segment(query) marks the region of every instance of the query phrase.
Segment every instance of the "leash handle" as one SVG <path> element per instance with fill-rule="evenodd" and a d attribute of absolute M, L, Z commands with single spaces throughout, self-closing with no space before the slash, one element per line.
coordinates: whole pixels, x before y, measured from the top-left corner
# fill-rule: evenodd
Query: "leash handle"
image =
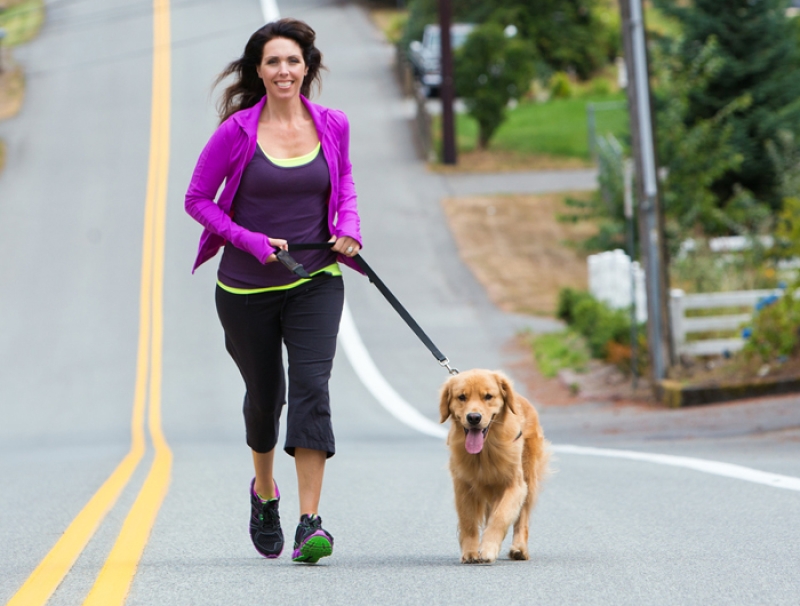
<path fill-rule="evenodd" d="M 434 356 L 442 367 L 446 368 L 451 376 L 459 373 L 458 369 L 451 367 L 448 359 L 435 345 L 414 319 L 359 253 L 351 257 L 392 306 L 395 310 Z M 322 243 L 297 243 L 288 245 L 289 250 L 302 250 L 325 249 L 329 248 L 333 245 L 332 241 Z"/>

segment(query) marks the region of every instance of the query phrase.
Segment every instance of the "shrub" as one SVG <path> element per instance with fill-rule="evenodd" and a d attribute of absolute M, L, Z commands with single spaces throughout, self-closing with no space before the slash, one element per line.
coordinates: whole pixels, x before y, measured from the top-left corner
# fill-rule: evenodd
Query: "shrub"
<path fill-rule="evenodd" d="M 558 317 L 562 319 L 572 328 L 585 337 L 593 357 L 603 359 L 608 359 L 612 352 L 609 351 L 609 343 L 630 346 L 630 318 L 628 310 L 611 308 L 606 304 L 598 300 L 587 292 L 565 288 L 559 292 Z M 614 356 L 619 356 L 619 347 L 614 350 Z"/>
<path fill-rule="evenodd" d="M 612 84 L 607 78 L 599 77 L 592 80 L 589 93 L 594 96 L 610 96 L 614 91 Z"/>
<path fill-rule="evenodd" d="M 758 359 L 762 362 L 769 363 L 779 358 L 795 356 L 800 352 L 800 300 L 790 294 L 796 289 L 792 287 L 783 297 L 770 299 L 763 301 L 757 306 L 752 325 L 747 332 L 748 336 L 742 351 L 746 358 L 753 359 Z"/>
<path fill-rule="evenodd" d="M 565 72 L 556 72 L 550 79 L 549 84 L 550 96 L 555 99 L 562 98 L 564 99 L 571 98 L 573 94 L 572 87 L 569 77 Z"/>
<path fill-rule="evenodd" d="M 540 372 L 546 377 L 550 378 L 556 376 L 561 369 L 569 368 L 579 372 L 585 370 L 590 359 L 590 353 L 584 337 L 571 330 L 567 330 L 559 332 L 537 335 L 531 338 L 532 349 Z"/>

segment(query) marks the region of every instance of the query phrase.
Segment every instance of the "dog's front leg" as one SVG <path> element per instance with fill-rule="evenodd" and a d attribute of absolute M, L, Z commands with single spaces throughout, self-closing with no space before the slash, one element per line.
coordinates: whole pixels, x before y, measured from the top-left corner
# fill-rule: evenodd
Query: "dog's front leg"
<path fill-rule="evenodd" d="M 454 483 L 456 498 L 456 507 L 458 518 L 458 527 L 459 541 L 462 555 L 461 563 L 477 563 L 481 562 L 479 553 L 480 535 L 479 521 L 480 517 L 479 504 L 473 493 L 469 484 L 460 480 L 454 479 Z"/>
<path fill-rule="evenodd" d="M 503 540 L 510 526 L 517 518 L 526 496 L 527 488 L 521 476 L 505 491 L 496 506 L 490 514 L 480 547 L 480 557 L 483 562 L 494 562 L 497 558 Z"/>

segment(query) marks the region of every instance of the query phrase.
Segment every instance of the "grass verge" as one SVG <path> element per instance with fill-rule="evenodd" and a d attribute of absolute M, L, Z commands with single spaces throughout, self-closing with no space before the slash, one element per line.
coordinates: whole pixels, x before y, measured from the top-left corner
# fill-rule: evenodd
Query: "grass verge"
<path fill-rule="evenodd" d="M 0 76 L 0 120 L 6 119 L 15 115 L 20 110 L 24 95 L 24 77 L 21 68 L 16 66 L 8 67 Z"/>
<path fill-rule="evenodd" d="M 5 11 L 0 12 L 0 28 L 5 29 L 6 35 L 3 44 L 9 48 L 29 41 L 37 35 L 44 21 L 44 0 L 25 0 L 21 2 L 12 2 Z"/>
<path fill-rule="evenodd" d="M 586 256 L 576 244 L 585 240 L 596 232 L 596 227 L 588 222 L 574 224 L 557 221 L 558 214 L 564 213 L 566 196 L 584 198 L 592 194 L 585 192 L 566 192 L 557 194 L 476 196 L 444 199 L 442 203 L 462 259 L 486 290 L 492 301 L 502 309 L 511 312 L 553 316 L 556 311 L 560 289 L 567 287 L 586 290 L 588 282 Z"/>
<path fill-rule="evenodd" d="M 568 368 L 578 372 L 584 372 L 588 367 L 591 357 L 590 353 L 584 338 L 580 335 L 570 330 L 566 330 L 561 332 L 536 335 L 530 335 L 529 340 L 539 371 L 547 378 L 554 378 L 560 370 Z"/>
<path fill-rule="evenodd" d="M 456 120 L 457 149 L 466 158 L 472 154 L 483 155 L 497 153 L 526 158 L 533 164 L 544 164 L 548 167 L 569 167 L 584 166 L 590 164 L 589 132 L 587 109 L 589 103 L 621 102 L 625 100 L 624 94 L 616 94 L 551 100 L 544 102 L 524 102 L 507 112 L 507 119 L 498 129 L 487 150 L 477 150 L 478 123 L 467 114 L 458 114 Z M 595 135 L 600 136 L 610 133 L 623 140 L 628 134 L 628 113 L 625 107 L 610 109 L 595 109 Z M 441 148 L 441 124 L 439 116 L 435 116 L 433 122 L 434 143 L 436 150 Z"/>

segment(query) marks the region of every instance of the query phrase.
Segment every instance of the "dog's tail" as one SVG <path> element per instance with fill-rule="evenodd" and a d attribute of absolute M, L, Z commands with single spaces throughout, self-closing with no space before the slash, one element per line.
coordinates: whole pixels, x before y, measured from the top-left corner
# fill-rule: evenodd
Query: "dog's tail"
<path fill-rule="evenodd" d="M 542 450 L 539 456 L 535 458 L 536 462 L 534 471 L 537 483 L 541 483 L 554 473 L 556 472 L 551 465 L 552 459 L 552 452 L 551 443 L 545 439 L 542 442 Z"/>

